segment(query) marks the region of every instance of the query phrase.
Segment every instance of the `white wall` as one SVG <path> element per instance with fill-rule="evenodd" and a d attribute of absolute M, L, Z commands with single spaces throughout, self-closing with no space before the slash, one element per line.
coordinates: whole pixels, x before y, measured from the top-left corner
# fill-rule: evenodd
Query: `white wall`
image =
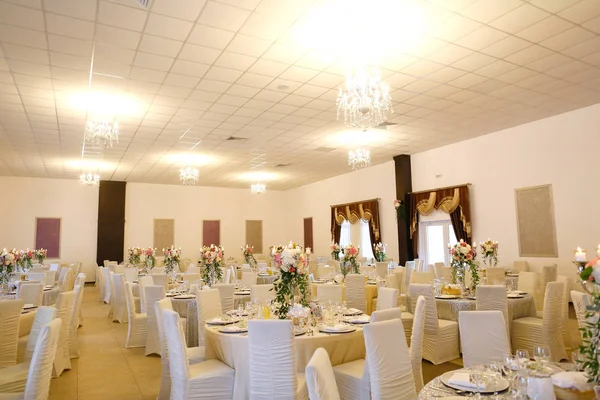
<path fill-rule="evenodd" d="M 551 263 L 559 264 L 559 273 L 572 276 L 575 267 L 571 264 L 573 249 L 580 245 L 588 250 L 588 256 L 595 256 L 595 249 L 600 241 L 600 215 L 597 211 L 600 194 L 599 176 L 600 122 L 600 104 L 581 109 L 417 154 L 412 156 L 412 187 L 416 191 L 471 182 L 470 191 L 473 239 L 478 242 L 491 238 L 499 242 L 499 259 L 501 265 L 508 265 L 519 259 L 514 189 L 552 183 L 559 258 L 523 258 L 536 268 Z"/>
<path fill-rule="evenodd" d="M 76 180 L 5 177 L 0 175 L 0 186 L 2 194 L 0 196 L 0 221 L 2 221 L 0 232 L 0 247 L 23 249 L 28 248 L 35 248 L 35 217 L 46 217 L 61 218 L 61 235 L 60 260 L 64 262 L 82 261 L 83 265 L 83 271 L 87 274 L 94 274 L 93 266 L 96 258 L 98 202 L 98 188 L 84 187 Z"/>
<path fill-rule="evenodd" d="M 330 230 L 330 206 L 332 205 L 379 198 L 381 234 L 384 243 L 388 244 L 388 256 L 398 260 L 397 230 L 393 202 L 395 198 L 395 170 L 393 160 L 372 167 L 352 172 L 310 184 L 287 191 L 288 199 L 286 206 L 288 231 L 289 239 L 299 243 L 303 243 L 303 218 L 313 217 L 313 230 L 314 250 L 317 255 L 330 255 L 329 247 L 332 242 Z"/>

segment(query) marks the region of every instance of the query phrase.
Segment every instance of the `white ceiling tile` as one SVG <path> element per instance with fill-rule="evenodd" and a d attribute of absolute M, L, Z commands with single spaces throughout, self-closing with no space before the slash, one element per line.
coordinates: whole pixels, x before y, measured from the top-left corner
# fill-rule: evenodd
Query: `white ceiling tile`
<path fill-rule="evenodd" d="M 243 26 L 239 29 L 239 33 L 250 36 L 273 41 L 279 38 L 291 25 L 294 22 L 295 16 L 286 11 L 286 12 L 276 15 L 270 15 L 253 13 L 248 17 Z"/>
<path fill-rule="evenodd" d="M 473 53 L 459 60 L 452 64 L 453 67 L 466 71 L 470 71 L 471 72 L 495 61 L 496 58 L 480 53 Z"/>
<path fill-rule="evenodd" d="M 129 49 L 118 47 L 106 44 L 97 44 L 95 48 L 94 56 L 95 60 L 107 62 L 119 63 L 127 65 L 133 64 L 133 61 L 135 57 L 135 52 Z"/>
<path fill-rule="evenodd" d="M 451 44 L 449 44 L 435 52 L 426 57 L 427 59 L 441 64 L 449 65 L 461 59 L 473 54 L 473 51 L 462 47 Z"/>
<path fill-rule="evenodd" d="M 274 77 L 270 76 L 246 72 L 238 79 L 237 83 L 245 85 L 259 88 L 263 88 L 273 81 Z"/>
<path fill-rule="evenodd" d="M 4 24 L 0 24 L 0 37 L 2 41 L 17 44 L 44 49 L 47 48 L 46 36 L 44 32 L 37 31 Z"/>
<path fill-rule="evenodd" d="M 0 22 L 19 26 L 24 28 L 43 31 L 45 30 L 44 17 L 42 11 L 25 7 L 21 7 L 11 4 L 0 2 Z"/>
<path fill-rule="evenodd" d="M 225 50 L 214 63 L 214 65 L 222 67 L 234 69 L 238 70 L 243 71 L 247 70 L 257 59 L 256 58 L 240 54 L 232 53 Z"/>
<path fill-rule="evenodd" d="M 48 32 L 60 35 L 87 40 L 91 40 L 94 35 L 94 24 L 93 22 L 72 18 L 50 13 L 46 13 L 46 21 Z"/>
<path fill-rule="evenodd" d="M 193 26 L 192 22 L 185 21 L 157 14 L 151 13 L 146 24 L 145 32 L 155 35 L 175 40 L 184 41 L 188 36 Z"/>
<path fill-rule="evenodd" d="M 587 29 L 591 30 L 596 33 L 600 34 L 600 16 L 583 23 L 583 27 Z"/>
<path fill-rule="evenodd" d="M 471 19 L 458 15 L 454 15 L 446 20 L 440 25 L 434 28 L 430 33 L 431 36 L 439 38 L 449 42 L 452 42 L 472 32 L 482 26 L 482 24 Z"/>
<path fill-rule="evenodd" d="M 559 78 L 564 78 L 568 76 L 573 75 L 589 70 L 591 68 L 587 64 L 574 60 L 558 67 L 549 70 L 545 72 L 548 75 L 553 76 Z"/>
<path fill-rule="evenodd" d="M 131 65 L 128 65 L 111 62 L 99 60 L 94 60 L 93 71 L 94 74 L 98 74 L 109 75 L 117 77 L 127 78 L 130 74 L 131 70 Z"/>
<path fill-rule="evenodd" d="M 514 33 L 524 29 L 550 16 L 550 14 L 526 3 L 521 6 L 498 18 L 491 22 L 490 25 L 505 32 Z"/>
<path fill-rule="evenodd" d="M 501 16 L 522 5 L 522 2 L 518 0 L 497 1 L 493 0 L 479 0 L 459 12 L 462 13 L 461 14 L 478 21 L 485 23 L 487 23 Z"/>
<path fill-rule="evenodd" d="M 573 27 L 573 24 L 561 18 L 560 18 L 553 15 L 547 18 L 516 33 L 516 35 L 532 42 L 539 42 L 566 30 Z"/>
<path fill-rule="evenodd" d="M 597 36 L 591 39 L 562 50 L 562 53 L 575 58 L 580 59 L 592 54 L 596 53 L 600 48 L 600 36 Z"/>
<path fill-rule="evenodd" d="M 534 45 L 526 48 L 522 50 L 510 55 L 505 58 L 509 62 L 520 65 L 526 65 L 532 62 L 550 55 L 554 52 L 538 45 Z"/>
<path fill-rule="evenodd" d="M 585 22 L 600 15 L 600 0 L 583 0 L 564 10 L 558 13 L 559 16 L 567 19 L 577 24 L 580 24 Z"/>
<path fill-rule="evenodd" d="M 139 67 L 159 70 L 162 71 L 169 71 L 173 63 L 174 59 L 170 57 L 165 57 L 147 53 L 137 52 L 135 57 L 134 64 Z"/>
<path fill-rule="evenodd" d="M 144 34 L 138 48 L 141 51 L 169 57 L 173 57 L 177 56 L 183 45 L 184 42 L 167 39 L 152 35 Z"/>
<path fill-rule="evenodd" d="M 200 78 L 204 76 L 209 67 L 208 65 L 177 59 L 176 60 L 171 69 L 171 73 L 172 72 L 179 74 Z"/>
<path fill-rule="evenodd" d="M 573 46 L 588 40 L 594 37 L 594 34 L 586 30 L 579 27 L 574 27 L 563 32 L 541 42 L 540 44 L 544 46 L 548 47 L 554 50 L 560 51 L 568 47 Z"/>
<path fill-rule="evenodd" d="M 130 78 L 137 80 L 158 83 L 162 83 L 166 76 L 166 72 L 137 67 L 132 67 L 130 74 Z"/>
<path fill-rule="evenodd" d="M 253 73 L 275 77 L 280 75 L 284 71 L 288 68 L 288 64 L 279 63 L 272 61 L 260 59 L 247 71 Z"/>
<path fill-rule="evenodd" d="M 225 49 L 235 34 L 233 32 L 205 25 L 197 24 L 194 27 L 188 39 L 188 42 L 218 49 Z"/>
<path fill-rule="evenodd" d="M 165 85 L 163 84 L 160 89 L 158 94 L 161 95 L 165 96 L 183 98 L 187 98 L 191 92 L 192 90 L 193 89 L 182 87 L 173 86 Z"/>
<path fill-rule="evenodd" d="M 450 67 L 445 67 L 428 75 L 427 78 L 441 83 L 446 83 L 463 75 L 467 73 L 465 71 Z"/>
<path fill-rule="evenodd" d="M 8 60 L 8 63 L 12 72 L 38 76 L 43 77 L 50 77 L 51 75 L 49 66 L 40 64 L 32 63 L 27 62 L 19 60 Z"/>
<path fill-rule="evenodd" d="M 71 0 L 67 1 L 63 0 L 44 0 L 44 4 L 45 10 L 57 14 L 65 15 L 70 17 L 94 21 L 96 17 L 97 0 Z"/>
<path fill-rule="evenodd" d="M 198 20 L 199 23 L 236 32 L 244 23 L 251 13 L 246 10 L 209 0 L 205 5 Z"/>
<path fill-rule="evenodd" d="M 121 47 L 132 49 L 137 49 L 141 36 L 140 32 L 135 32 L 99 24 L 97 24 L 95 37 L 96 41 Z"/>
<path fill-rule="evenodd" d="M 165 79 L 164 84 L 168 85 L 181 87 L 188 88 L 193 88 L 199 83 L 200 79 L 199 77 L 194 77 L 182 75 L 171 73 L 169 73 Z"/>
<path fill-rule="evenodd" d="M 523 49 L 531 46 L 531 43 L 519 38 L 512 36 L 510 36 L 497 42 L 481 50 L 484 53 L 500 58 L 506 57 L 519 51 Z"/>
<path fill-rule="evenodd" d="M 6 58 L 12 59 L 16 59 L 31 62 L 43 64 L 49 64 L 49 56 L 46 50 L 22 46 L 5 43 L 3 46 Z"/>
<path fill-rule="evenodd" d="M 212 64 L 218 58 L 222 51 L 216 49 L 185 43 L 183 48 L 179 55 L 180 59 L 206 64 Z"/>
<path fill-rule="evenodd" d="M 80 57 L 61 53 L 51 52 L 50 55 L 50 64 L 54 66 L 74 69 L 88 71 L 89 73 L 91 62 L 91 57 Z"/>
<path fill-rule="evenodd" d="M 98 22 L 107 25 L 114 26 L 119 28 L 138 32 L 142 31 L 146 22 L 147 12 L 136 8 L 122 6 L 118 4 L 100 0 L 98 11 Z"/>
<path fill-rule="evenodd" d="M 425 60 L 421 60 L 404 68 L 402 72 L 406 74 L 418 77 L 422 77 L 430 75 L 430 74 L 443 68 L 444 65 L 432 62 Z"/>
<path fill-rule="evenodd" d="M 304 83 L 307 82 L 316 76 L 320 71 L 310 69 L 293 66 L 291 66 L 279 76 L 279 79 L 287 80 Z"/>
<path fill-rule="evenodd" d="M 491 78 L 501 75 L 514 69 L 518 68 L 518 66 L 507 62 L 502 60 L 498 60 L 489 64 L 475 71 L 477 74 L 482 75 L 486 77 Z"/>
<path fill-rule="evenodd" d="M 231 84 L 224 81 L 219 81 L 205 78 L 201 80 L 197 87 L 198 90 L 203 91 L 222 93 L 228 90 Z"/>
<path fill-rule="evenodd" d="M 245 35 L 237 34 L 232 40 L 227 47 L 228 51 L 241 54 L 257 57 L 261 56 L 269 47 L 272 43 L 272 41 L 259 38 L 252 37 Z"/>
<path fill-rule="evenodd" d="M 527 65 L 527 67 L 536 71 L 544 72 L 557 67 L 561 65 L 565 64 L 572 60 L 567 57 L 560 54 L 555 53 L 553 54 L 533 62 Z"/>
<path fill-rule="evenodd" d="M 498 41 L 508 37 L 507 34 L 499 30 L 486 26 L 482 26 L 482 27 L 456 41 L 456 44 L 475 50 L 480 50 Z"/>
<path fill-rule="evenodd" d="M 262 57 L 269 60 L 274 61 L 290 64 L 294 63 L 299 59 L 306 53 L 307 49 L 299 45 L 295 46 L 290 46 L 289 43 L 285 43 L 275 42 L 262 56 Z"/>
<path fill-rule="evenodd" d="M 175 1 L 165 0 L 153 0 L 152 8 L 152 12 L 165 15 L 172 17 L 190 21 L 195 21 L 198 17 L 206 1 L 204 0 L 179 0 Z"/>

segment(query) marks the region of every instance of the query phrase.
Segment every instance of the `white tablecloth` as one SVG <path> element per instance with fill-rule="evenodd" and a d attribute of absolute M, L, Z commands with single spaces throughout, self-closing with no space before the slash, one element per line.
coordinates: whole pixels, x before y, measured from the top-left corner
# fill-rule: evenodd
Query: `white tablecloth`
<path fill-rule="evenodd" d="M 276 275 L 258 275 L 257 278 L 257 283 L 258 285 L 265 284 L 271 284 L 279 277 Z"/>
<path fill-rule="evenodd" d="M 367 308 L 366 313 L 370 316 L 373 310 L 372 304 L 374 298 L 377 298 L 378 294 L 378 285 L 368 284 L 366 286 L 365 293 Z M 331 283 L 311 283 L 311 295 L 312 299 L 317 299 L 318 288 L 324 285 L 331 285 Z M 343 285 L 343 291 L 342 296 L 345 301 L 346 298 L 346 288 L 345 284 L 341 284 Z"/>
<path fill-rule="evenodd" d="M 55 304 L 59 294 L 61 293 L 58 287 L 56 287 L 51 289 L 43 291 L 42 306 L 50 306 Z M 17 299 L 16 294 L 0 293 L 0 300 L 8 300 Z"/>
<path fill-rule="evenodd" d="M 223 362 L 235 370 L 234 400 L 244 400 L 249 399 L 249 392 L 250 384 L 249 379 L 248 340 L 247 334 L 226 334 L 218 332 L 218 327 L 207 327 L 205 333 L 206 355 L 207 359 L 216 359 Z M 365 357 L 365 348 L 362 328 L 358 327 L 355 332 L 344 334 L 327 334 L 316 332 L 314 336 L 305 335 L 296 337 L 295 346 L 297 371 L 303 373 L 316 348 L 322 347 L 328 352 L 333 366 L 363 358 Z"/>

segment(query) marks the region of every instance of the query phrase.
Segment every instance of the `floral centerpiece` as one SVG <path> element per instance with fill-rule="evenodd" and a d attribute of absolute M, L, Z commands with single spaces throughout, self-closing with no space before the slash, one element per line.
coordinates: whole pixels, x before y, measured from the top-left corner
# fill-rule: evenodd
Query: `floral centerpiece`
<path fill-rule="evenodd" d="M 16 250 L 8 251 L 5 247 L 0 254 L 0 284 L 5 285 L 9 283 L 10 279 L 10 275 L 16 267 L 16 261 L 17 257 L 15 256 Z"/>
<path fill-rule="evenodd" d="M 156 248 L 149 247 L 147 248 L 142 250 L 143 254 L 145 258 L 144 263 L 145 263 L 145 267 L 148 269 L 154 268 L 156 261 L 155 256 L 156 252 Z"/>
<path fill-rule="evenodd" d="M 35 253 L 33 252 L 35 251 L 28 248 L 25 250 L 20 250 L 18 253 L 18 264 L 22 270 L 22 271 L 26 271 L 32 267 L 32 258 L 33 260 Z"/>
<path fill-rule="evenodd" d="M 276 293 L 275 300 L 278 306 L 276 313 L 280 319 L 287 319 L 290 308 L 294 306 L 297 300 L 303 307 L 309 306 L 310 292 L 307 269 L 307 258 L 300 245 L 290 243 L 290 245 L 278 251 L 278 247 L 272 247 L 275 251 L 273 258 L 274 263 L 278 268 L 280 273 L 279 277 L 274 283 L 274 289 Z"/>
<path fill-rule="evenodd" d="M 462 287 L 466 284 L 465 280 L 466 270 L 469 269 L 471 273 L 471 286 L 467 289 L 474 290 L 479 282 L 479 269 L 474 260 L 476 256 L 475 247 L 468 244 L 462 239 L 453 247 L 449 245 L 451 261 L 452 284 L 460 283 Z"/>
<path fill-rule="evenodd" d="M 359 247 L 354 246 L 353 244 L 349 244 L 343 248 L 343 257 L 341 261 L 340 268 L 342 273 L 345 278 L 348 273 L 352 273 L 359 274 L 360 270 L 357 259 L 359 252 Z"/>
<path fill-rule="evenodd" d="M 175 265 L 179 265 L 181 256 L 181 248 L 177 249 L 172 244 L 171 248 L 163 249 L 164 262 L 165 268 L 165 272 L 169 274 L 173 274 L 175 270 Z"/>
<path fill-rule="evenodd" d="M 589 382 L 594 384 L 597 395 L 600 393 L 600 356 L 598 352 L 600 348 L 600 245 L 598 251 L 598 257 L 588 262 L 585 259 L 585 252 L 578 248 L 574 262 L 578 267 L 578 273 L 581 281 L 581 285 L 591 298 L 591 304 L 587 306 L 586 321 L 582 330 L 582 343 L 579 348 L 583 363 L 581 367 L 586 374 Z"/>
<path fill-rule="evenodd" d="M 222 271 L 221 269 L 224 265 L 224 247 L 212 244 L 209 246 L 203 246 L 201 250 L 201 259 L 204 267 L 203 274 L 203 279 L 205 283 L 212 287 L 216 282 L 222 279 Z"/>
<path fill-rule="evenodd" d="M 380 262 L 384 262 L 386 258 L 387 245 L 384 244 L 380 242 L 375 245 L 375 255 L 376 261 Z"/>
<path fill-rule="evenodd" d="M 247 264 L 249 264 L 251 267 L 257 264 L 256 260 L 253 254 L 253 251 L 254 247 L 249 245 L 244 245 L 246 246 L 241 247 L 241 250 L 245 260 Z"/>
<path fill-rule="evenodd" d="M 142 253 L 142 249 L 137 247 L 132 247 L 128 249 L 128 260 L 130 264 L 134 264 L 135 265 L 140 263 L 140 257 Z"/>
<path fill-rule="evenodd" d="M 495 267 L 498 262 L 498 242 L 489 239 L 480 245 L 481 248 L 483 261 L 486 266 Z"/>
<path fill-rule="evenodd" d="M 339 261 L 339 254 L 341 250 L 341 248 L 339 244 L 337 243 L 335 243 L 330 246 L 331 250 L 331 256 L 333 260 Z"/>
<path fill-rule="evenodd" d="M 37 250 L 35 250 L 35 258 L 37 259 L 38 263 L 43 264 L 43 262 L 47 256 L 47 249 L 41 248 Z"/>

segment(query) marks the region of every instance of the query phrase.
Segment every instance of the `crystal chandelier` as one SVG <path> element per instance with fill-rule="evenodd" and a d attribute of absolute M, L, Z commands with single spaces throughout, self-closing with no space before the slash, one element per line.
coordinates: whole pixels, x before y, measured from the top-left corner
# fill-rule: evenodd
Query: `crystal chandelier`
<path fill-rule="evenodd" d="M 388 86 L 382 82 L 379 72 L 375 69 L 368 71 L 363 68 L 355 70 L 354 74 L 348 73 L 346 77 L 346 86 L 344 91 L 341 87 L 337 99 L 337 120 L 343 114 L 345 124 L 365 130 L 379 125 L 387 120 L 388 114 L 393 113 L 393 110 Z"/>
<path fill-rule="evenodd" d="M 118 123 L 105 120 L 95 120 L 86 122 L 85 135 L 85 141 L 96 146 L 101 146 L 104 148 L 112 147 L 114 141 L 118 143 L 119 134 Z"/>
<path fill-rule="evenodd" d="M 356 170 L 368 167 L 371 165 L 370 151 L 362 149 L 357 149 L 353 151 L 349 151 L 348 156 L 348 165 L 352 167 L 353 170 Z"/>
<path fill-rule="evenodd" d="M 99 186 L 100 184 L 100 176 L 97 174 L 92 174 L 91 172 L 86 174 L 85 173 L 80 175 L 80 183 L 86 186 Z"/>
<path fill-rule="evenodd" d="M 183 185 L 196 185 L 198 180 L 199 174 L 198 170 L 189 166 L 187 168 L 183 169 L 180 170 L 180 180 Z"/>
<path fill-rule="evenodd" d="M 267 187 L 259 182 L 255 184 L 252 184 L 251 187 L 251 193 L 254 194 L 261 194 L 265 192 Z"/>

